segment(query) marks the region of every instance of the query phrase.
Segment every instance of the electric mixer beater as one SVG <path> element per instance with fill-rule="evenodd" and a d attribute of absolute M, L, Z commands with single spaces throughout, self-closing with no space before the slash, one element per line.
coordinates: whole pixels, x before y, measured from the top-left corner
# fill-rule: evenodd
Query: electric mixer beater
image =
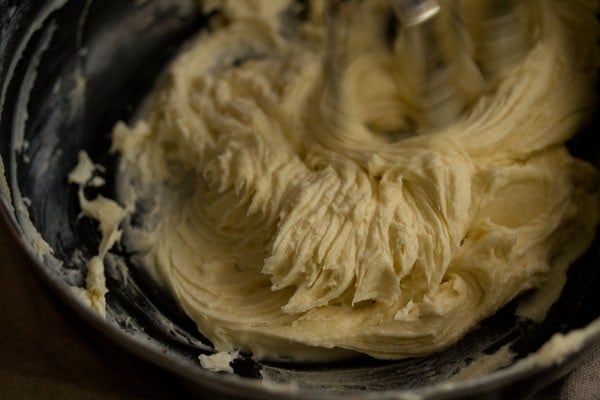
<path fill-rule="evenodd" d="M 463 9 L 468 0 L 389 0 L 387 4 L 393 16 L 395 31 L 393 50 L 396 65 L 402 65 L 405 70 L 410 69 L 415 98 L 420 110 L 422 130 L 435 130 L 449 125 L 460 116 L 471 102 L 493 86 L 497 77 L 524 57 L 528 50 L 527 37 L 520 0 L 488 0 L 479 6 L 480 29 L 475 37 L 467 31 Z M 339 38 L 344 35 L 343 29 L 351 29 L 338 20 L 347 18 L 344 14 L 352 13 L 352 7 L 359 7 L 360 0 L 337 0 L 330 3 L 328 19 L 328 55 L 331 74 L 339 74 L 343 67 L 343 52 L 339 48 Z"/>

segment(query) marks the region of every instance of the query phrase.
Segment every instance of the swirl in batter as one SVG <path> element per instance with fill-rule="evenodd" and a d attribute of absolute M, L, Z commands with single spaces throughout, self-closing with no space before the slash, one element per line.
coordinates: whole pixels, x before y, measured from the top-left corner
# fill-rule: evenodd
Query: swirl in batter
<path fill-rule="evenodd" d="M 477 70 L 478 1 L 464 1 L 465 19 L 473 51 L 458 63 L 457 80 L 466 103 L 463 115 L 453 123 L 438 129 L 428 128 L 416 98 L 417 71 L 409 69 L 410 57 L 385 31 L 390 12 L 385 1 L 364 1 L 360 19 L 354 20 L 349 38 L 339 44 L 346 54 L 342 70 L 333 78 L 325 66 L 325 19 L 322 1 L 312 1 L 297 19 L 293 1 L 204 1 L 204 7 L 217 9 L 222 21 L 191 41 L 169 67 L 130 127 L 120 122 L 114 130 L 114 149 L 121 153 L 120 200 L 130 206 L 123 241 L 137 253 L 136 260 L 160 281 L 218 350 L 250 350 L 256 357 L 301 360 L 332 359 L 358 353 L 389 360 L 428 354 L 447 347 L 523 291 L 541 286 L 552 270 L 563 268 L 583 253 L 592 239 L 598 220 L 597 174 L 593 166 L 570 155 L 564 145 L 593 112 L 598 50 L 597 1 L 532 0 L 523 4 L 523 15 L 531 48 L 518 63 L 490 79 Z"/>

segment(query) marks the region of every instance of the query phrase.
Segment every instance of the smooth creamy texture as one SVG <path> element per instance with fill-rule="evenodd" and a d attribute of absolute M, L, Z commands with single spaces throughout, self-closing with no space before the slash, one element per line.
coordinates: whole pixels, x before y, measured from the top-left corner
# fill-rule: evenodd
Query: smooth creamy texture
<path fill-rule="evenodd" d="M 542 285 L 551 270 L 568 265 L 588 247 L 598 220 L 597 175 L 592 166 L 569 155 L 563 143 L 575 133 L 592 110 L 598 59 L 596 1 L 530 0 L 525 9 L 533 48 L 520 64 L 487 82 L 469 56 L 461 60 L 458 75 L 469 106 L 463 117 L 445 129 L 430 131 L 415 96 L 419 70 L 410 70 L 410 54 L 402 51 L 402 43 L 385 44 L 386 1 L 369 1 L 338 44 L 345 55 L 336 80 L 324 74 L 324 2 L 313 1 L 306 23 L 290 23 L 288 1 L 209 1 L 231 22 L 195 38 L 172 64 L 140 112 L 138 121 L 131 127 L 121 123 L 114 129 L 114 149 L 121 153 L 120 200 L 138 210 L 127 221 L 123 241 L 137 253 L 136 260 L 165 285 L 202 332 L 222 351 L 250 350 L 259 358 L 330 359 L 360 352 L 387 359 L 424 355 L 447 347 L 522 291 Z M 477 0 L 464 2 L 471 37 L 478 37 Z"/>

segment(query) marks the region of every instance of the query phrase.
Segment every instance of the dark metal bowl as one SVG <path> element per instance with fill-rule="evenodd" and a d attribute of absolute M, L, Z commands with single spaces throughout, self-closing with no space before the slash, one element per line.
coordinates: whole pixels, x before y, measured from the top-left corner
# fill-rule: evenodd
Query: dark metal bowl
<path fill-rule="evenodd" d="M 208 390 L 233 396 L 252 398 L 361 398 L 504 398 L 527 395 L 569 372 L 586 353 L 600 341 L 600 327 L 594 322 L 600 315 L 599 240 L 571 269 L 562 295 L 541 324 L 515 318 L 512 302 L 448 350 L 428 357 L 392 362 L 365 358 L 333 364 L 292 364 L 257 362 L 246 356 L 234 362 L 235 374 L 217 374 L 202 369 L 196 357 L 210 348 L 210 343 L 197 332 L 194 325 L 165 294 L 131 264 L 125 249 L 116 247 L 107 261 L 107 319 L 101 318 L 81 303 L 68 286 L 83 286 L 86 261 L 95 253 L 99 240 L 96 223 L 77 217 L 80 211 L 75 187 L 67 184 L 67 173 L 76 165 L 78 150 L 85 149 L 95 161 L 107 166 L 108 184 L 101 193 L 113 196 L 112 175 L 116 160 L 109 152 L 111 128 L 118 119 L 129 119 L 161 70 L 185 39 L 206 26 L 206 16 L 201 15 L 194 0 L 78 0 L 0 0 L 0 155 L 5 171 L 0 176 L 0 213 L 34 270 L 75 312 L 106 337 L 147 362 L 155 364 L 185 384 L 187 392 L 202 393 Z M 517 355 L 514 365 L 465 382 L 448 383 L 449 379 L 480 354 L 491 354 L 508 343 Z M 520 362 L 558 332 L 567 332 L 588 326 L 583 336 L 584 346 L 567 352 L 555 362 L 544 365 Z M 574 154 L 600 165 L 597 128 L 600 122 L 596 119 L 569 144 Z M 44 241 L 52 247 L 53 253 L 44 252 Z M 265 386 L 263 376 L 271 383 Z"/>

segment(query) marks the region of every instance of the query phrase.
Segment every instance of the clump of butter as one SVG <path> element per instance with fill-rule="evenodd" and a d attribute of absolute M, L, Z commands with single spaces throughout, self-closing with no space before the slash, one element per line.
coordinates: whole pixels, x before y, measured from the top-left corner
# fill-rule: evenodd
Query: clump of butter
<path fill-rule="evenodd" d="M 571 156 L 564 145 L 591 113 L 598 62 L 596 0 L 531 0 L 526 10 L 534 45 L 520 64 L 502 73 L 493 87 L 479 93 L 460 120 L 442 129 L 422 133 L 418 127 L 395 142 L 380 130 L 407 132 L 415 114 L 409 74 L 402 72 L 393 48 L 378 41 L 381 24 L 373 17 L 358 26 L 363 40 L 333 87 L 324 70 L 324 2 L 312 1 L 303 21 L 286 25 L 293 8 L 287 1 L 211 1 L 225 16 L 222 26 L 191 41 L 169 67 L 131 126 L 120 123 L 115 127 L 113 144 L 123 160 L 119 173 L 120 201 L 132 210 L 125 224 L 123 242 L 138 254 L 135 260 L 154 274 L 219 351 L 245 350 L 260 358 L 331 359 L 359 352 L 386 359 L 419 356 L 443 349 L 523 291 L 540 286 L 553 270 L 562 270 L 588 247 L 599 219 L 597 173 L 591 165 Z M 368 1 L 366 6 L 380 11 L 383 1 Z"/>
<path fill-rule="evenodd" d="M 94 256 L 87 262 L 86 269 L 85 288 L 76 287 L 72 288 L 82 300 L 86 304 L 103 317 L 106 317 L 106 301 L 105 296 L 108 291 L 106 286 L 104 260 L 108 252 L 121 237 L 122 232 L 119 227 L 126 214 L 125 210 L 115 201 L 100 195 L 91 200 L 87 198 L 84 191 L 86 187 L 100 187 L 105 184 L 104 179 L 94 174 L 99 170 L 104 170 L 100 165 L 94 164 L 86 152 L 82 151 L 78 153 L 78 163 L 68 176 L 69 183 L 77 184 L 79 203 L 82 211 L 80 216 L 98 220 L 101 239 L 98 250 L 98 254 Z"/>

